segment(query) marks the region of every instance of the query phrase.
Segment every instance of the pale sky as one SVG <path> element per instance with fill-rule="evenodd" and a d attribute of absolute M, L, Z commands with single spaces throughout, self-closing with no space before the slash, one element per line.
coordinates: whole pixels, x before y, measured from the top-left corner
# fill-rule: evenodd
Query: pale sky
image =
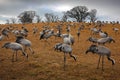
<path fill-rule="evenodd" d="M 21 12 L 31 10 L 36 11 L 38 15 L 41 15 L 39 16 L 43 17 L 45 13 L 54 13 L 54 14 L 59 16 L 62 15 L 62 12 L 65 11 L 69 10 L 76 6 L 86 6 L 89 10 L 93 9 L 97 9 L 97 14 L 98 20 L 103 20 L 107 21 L 105 20 L 112 21 L 120 21 L 120 0 L 0 0 L 0 23 L 6 23 L 6 19 L 8 19 L 13 17 L 17 17 Z"/>

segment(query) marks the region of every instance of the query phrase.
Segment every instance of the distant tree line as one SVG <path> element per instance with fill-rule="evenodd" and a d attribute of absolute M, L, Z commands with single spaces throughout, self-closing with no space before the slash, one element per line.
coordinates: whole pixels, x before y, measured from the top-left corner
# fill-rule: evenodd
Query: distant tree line
<path fill-rule="evenodd" d="M 90 10 L 85 6 L 75 6 L 77 7 L 73 7 L 71 10 L 64 12 L 63 11 L 63 15 L 60 19 L 59 16 L 52 13 L 46 13 L 44 14 L 45 18 L 45 21 L 48 22 L 54 22 L 61 21 L 66 22 L 70 19 L 73 19 L 77 22 L 84 22 L 89 20 L 89 21 L 93 23 L 98 19 L 96 15 L 97 14 L 97 10 L 96 9 L 92 9 Z M 33 21 L 35 18 L 37 23 L 38 23 L 42 21 L 42 18 L 38 15 L 37 15 L 35 11 L 25 11 L 21 13 L 18 15 L 18 18 L 19 22 L 24 23 L 22 24 L 27 23 L 33 23 Z M 11 21 L 13 24 L 16 23 L 16 19 L 15 18 L 11 18 L 9 21 L 8 18 L 6 21 L 8 25 L 10 22 L 11 19 Z M 118 20 L 117 23 L 119 23 Z"/>

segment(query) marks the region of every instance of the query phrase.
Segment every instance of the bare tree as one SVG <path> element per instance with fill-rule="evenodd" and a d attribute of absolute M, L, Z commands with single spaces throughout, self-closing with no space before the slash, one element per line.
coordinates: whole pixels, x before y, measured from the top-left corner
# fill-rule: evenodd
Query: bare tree
<path fill-rule="evenodd" d="M 34 16 L 35 18 L 36 12 L 34 11 L 25 11 L 23 12 L 18 16 L 19 20 L 23 23 L 32 23 Z"/>
<path fill-rule="evenodd" d="M 9 19 L 6 19 L 6 24 L 9 24 L 10 23 Z"/>
<path fill-rule="evenodd" d="M 94 23 L 97 19 L 96 14 L 97 14 L 97 10 L 96 9 L 92 9 L 89 13 L 88 19 L 90 19 L 90 21 Z"/>
<path fill-rule="evenodd" d="M 54 17 L 54 22 L 60 21 L 59 20 L 59 19 L 58 15 L 54 15 L 53 19 Z"/>
<path fill-rule="evenodd" d="M 116 24 L 119 24 L 119 21 L 117 21 Z"/>
<path fill-rule="evenodd" d="M 47 22 L 55 22 L 59 21 L 59 17 L 58 16 L 53 14 L 54 13 L 46 13 L 45 16 Z"/>
<path fill-rule="evenodd" d="M 16 21 L 16 18 L 10 18 L 11 21 L 14 25 Z"/>
<path fill-rule="evenodd" d="M 66 13 L 67 12 L 63 12 L 62 20 L 63 22 L 67 22 L 68 17 Z"/>
<path fill-rule="evenodd" d="M 41 22 L 41 18 L 42 19 L 39 15 L 36 15 L 37 21 L 37 23 Z"/>
<path fill-rule="evenodd" d="M 85 20 L 89 13 L 88 12 L 88 8 L 85 6 L 77 6 L 75 7 L 69 11 L 66 12 L 67 16 L 70 16 L 68 17 L 73 18 L 77 20 L 77 22 L 83 22 Z"/>

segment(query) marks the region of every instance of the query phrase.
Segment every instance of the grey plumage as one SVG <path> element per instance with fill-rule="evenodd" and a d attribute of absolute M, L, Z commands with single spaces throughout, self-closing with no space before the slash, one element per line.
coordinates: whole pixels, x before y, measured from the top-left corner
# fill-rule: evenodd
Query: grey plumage
<path fill-rule="evenodd" d="M 70 34 L 67 35 L 67 34 L 63 36 L 63 43 L 71 45 L 72 44 L 73 45 L 75 41 L 73 36 Z"/>
<path fill-rule="evenodd" d="M 38 28 L 35 26 L 33 29 L 33 35 L 34 35 L 38 32 Z"/>
<path fill-rule="evenodd" d="M 115 27 L 114 29 L 113 27 L 113 30 L 116 34 L 119 30 L 119 29 Z"/>
<path fill-rule="evenodd" d="M 42 30 L 44 31 L 40 32 L 40 39 L 39 37 L 40 41 L 42 39 L 47 39 L 54 35 L 54 30 L 52 29 L 48 31 L 46 30 Z"/>
<path fill-rule="evenodd" d="M 32 44 L 31 41 L 30 41 L 26 39 L 22 36 L 18 36 L 15 38 L 17 38 L 15 42 L 16 42 L 25 46 L 25 49 L 28 47 L 31 52 L 34 53 L 33 49 L 31 48 Z"/>
<path fill-rule="evenodd" d="M 95 34 L 99 33 L 100 30 L 94 27 L 90 29 L 92 34 L 94 35 Z"/>
<path fill-rule="evenodd" d="M 111 37 L 107 37 L 105 38 L 101 38 L 97 40 L 97 43 L 100 44 L 104 44 L 108 42 L 109 43 L 114 42 L 115 44 L 115 40 Z"/>
<path fill-rule="evenodd" d="M 104 32 L 100 30 L 99 33 L 99 34 L 101 38 L 105 38 L 108 37 L 108 33 L 106 32 Z"/>
<path fill-rule="evenodd" d="M 70 25 L 67 25 L 66 30 L 68 34 L 70 31 Z"/>
<path fill-rule="evenodd" d="M 20 31 L 20 35 L 27 37 L 28 35 L 28 30 L 27 29 L 23 29 L 21 30 Z"/>
<path fill-rule="evenodd" d="M 77 33 L 78 40 L 79 42 L 80 33 L 81 29 L 79 27 Z"/>
<path fill-rule="evenodd" d="M 17 28 L 16 30 L 12 30 L 12 33 L 16 36 L 20 34 L 20 32 Z"/>
<path fill-rule="evenodd" d="M 64 43 L 56 43 L 54 47 L 54 50 L 57 51 L 63 51 L 61 50 L 62 46 L 62 44 Z"/>
<path fill-rule="evenodd" d="M 94 43 L 98 43 L 97 42 L 98 39 L 93 37 L 89 37 L 87 40 Z"/>
<path fill-rule="evenodd" d="M 4 35 L 1 35 L 0 33 L 0 40 L 1 42 L 4 38 Z"/>
<path fill-rule="evenodd" d="M 63 38 L 68 37 L 70 35 L 68 34 L 61 34 L 60 36 Z"/>
<path fill-rule="evenodd" d="M 101 46 L 97 45 L 99 46 L 95 45 L 91 45 L 87 51 L 86 50 L 86 54 L 89 52 L 95 53 L 99 55 L 100 56 L 99 59 L 97 68 L 99 68 L 99 66 L 101 55 L 102 57 L 102 71 L 104 68 L 103 69 L 104 63 L 104 56 L 107 56 L 107 59 L 112 62 L 112 66 L 113 65 L 115 64 L 115 60 L 111 58 L 111 52 L 109 48 L 108 50 L 108 48 L 104 46 Z"/>
<path fill-rule="evenodd" d="M 9 38 L 8 33 L 9 35 L 9 30 L 6 28 L 5 28 L 1 31 L 2 35 L 3 35 L 7 37 L 8 38 Z"/>
<path fill-rule="evenodd" d="M 14 50 L 13 51 L 12 61 L 14 61 L 14 53 L 16 53 L 16 61 L 17 59 L 17 51 L 20 50 L 22 51 L 23 55 L 27 57 L 28 59 L 28 54 L 26 53 L 25 52 L 22 45 L 18 43 L 14 42 L 9 42 L 5 43 L 2 47 L 3 48 Z"/>

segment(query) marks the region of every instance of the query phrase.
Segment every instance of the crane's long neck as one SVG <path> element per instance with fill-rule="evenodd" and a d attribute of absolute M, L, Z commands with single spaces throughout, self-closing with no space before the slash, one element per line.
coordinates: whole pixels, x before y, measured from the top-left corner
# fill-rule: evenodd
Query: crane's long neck
<path fill-rule="evenodd" d="M 108 56 L 108 58 L 107 56 L 108 60 L 112 61 L 112 65 L 116 64 L 115 63 L 115 60 L 111 58 Z"/>
<path fill-rule="evenodd" d="M 28 54 L 23 50 L 23 47 L 22 49 L 22 54 L 28 58 Z"/>

